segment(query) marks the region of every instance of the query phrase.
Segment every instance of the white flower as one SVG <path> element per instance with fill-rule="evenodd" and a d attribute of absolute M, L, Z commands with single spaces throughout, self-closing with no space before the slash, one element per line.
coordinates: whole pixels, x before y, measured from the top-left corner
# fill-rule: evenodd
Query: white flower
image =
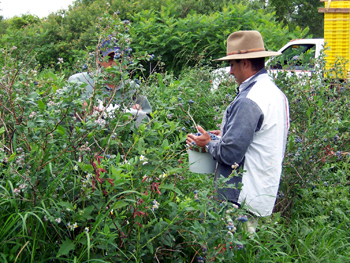
<path fill-rule="evenodd" d="M 63 62 L 63 58 L 58 58 L 58 60 L 57 64 L 62 64 Z"/>
<path fill-rule="evenodd" d="M 20 193 L 20 189 L 16 188 L 15 187 L 14 192 L 16 195 Z"/>
<path fill-rule="evenodd" d="M 106 123 L 106 121 L 105 120 L 100 118 L 100 119 L 95 120 L 95 123 L 99 124 L 101 127 L 105 125 Z"/>
<path fill-rule="evenodd" d="M 237 206 L 239 205 L 234 204 L 231 205 L 236 209 L 240 208 Z"/>
<path fill-rule="evenodd" d="M 153 200 L 152 211 L 154 211 L 154 210 L 159 208 L 159 203 L 155 200 Z"/>
<path fill-rule="evenodd" d="M 29 118 L 31 118 L 35 117 L 36 113 L 37 112 L 32 112 L 29 116 Z"/>
<path fill-rule="evenodd" d="M 239 167 L 239 166 L 235 161 L 234 165 L 231 166 L 232 169 L 235 169 Z"/>
<path fill-rule="evenodd" d="M 72 168 L 76 171 L 78 171 L 78 166 L 76 165 Z"/>
<path fill-rule="evenodd" d="M 58 224 L 61 223 L 61 218 L 57 218 L 56 217 L 55 222 L 57 222 Z"/>
<path fill-rule="evenodd" d="M 85 232 L 88 233 L 89 233 L 89 227 L 85 227 Z"/>
<path fill-rule="evenodd" d="M 160 180 L 162 178 L 166 178 L 167 176 L 167 174 L 163 172 L 163 174 L 159 176 Z"/>
<path fill-rule="evenodd" d="M 24 184 L 22 184 L 18 187 L 21 189 L 27 188 L 26 187 L 26 185 Z"/>
<path fill-rule="evenodd" d="M 87 181 L 88 180 L 91 180 L 93 176 L 91 175 L 93 174 L 88 173 L 86 176 Z"/>
<path fill-rule="evenodd" d="M 145 160 L 145 156 L 142 155 L 139 157 L 140 161 L 144 161 Z"/>
<path fill-rule="evenodd" d="M 115 210 L 111 209 L 110 213 L 112 214 L 110 215 L 113 215 L 113 211 Z"/>

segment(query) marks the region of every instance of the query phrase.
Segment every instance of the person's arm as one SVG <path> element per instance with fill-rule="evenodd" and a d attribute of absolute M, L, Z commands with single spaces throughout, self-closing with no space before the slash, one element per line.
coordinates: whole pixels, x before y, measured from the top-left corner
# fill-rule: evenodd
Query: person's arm
<path fill-rule="evenodd" d="M 148 113 L 152 112 L 152 108 L 146 96 L 141 96 L 143 95 L 139 96 L 138 97 L 135 102 L 135 105 L 139 105 L 141 108 L 141 110 L 147 113 Z"/>
<path fill-rule="evenodd" d="M 258 105 L 250 99 L 244 98 L 237 101 L 227 109 L 226 122 L 223 137 L 218 141 L 209 141 L 207 145 L 209 153 L 213 156 L 216 161 L 228 165 L 232 165 L 235 163 L 239 163 L 242 161 L 249 146 L 253 140 L 254 133 L 260 129 L 263 121 L 263 113 Z"/>

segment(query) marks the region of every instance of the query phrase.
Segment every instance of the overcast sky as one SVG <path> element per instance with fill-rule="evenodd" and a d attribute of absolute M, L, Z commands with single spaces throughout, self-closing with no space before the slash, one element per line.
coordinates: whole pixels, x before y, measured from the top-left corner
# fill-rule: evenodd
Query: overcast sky
<path fill-rule="evenodd" d="M 10 18 L 14 16 L 20 16 L 23 14 L 29 13 L 37 16 L 41 18 L 48 16 L 50 13 L 55 12 L 61 9 L 68 9 L 68 6 L 72 4 L 75 0 L 0 0 L 0 16 L 3 16 L 6 20 L 6 18 Z"/>

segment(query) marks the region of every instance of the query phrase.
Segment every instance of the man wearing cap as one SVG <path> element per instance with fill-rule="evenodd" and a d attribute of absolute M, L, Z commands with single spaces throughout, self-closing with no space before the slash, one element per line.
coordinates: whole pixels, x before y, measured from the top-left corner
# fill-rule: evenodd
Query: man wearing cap
<path fill-rule="evenodd" d="M 236 163 L 244 171 L 238 176 L 234 176 L 226 184 L 243 184 L 242 189 L 224 188 L 218 188 L 217 192 L 219 200 L 227 200 L 239 205 L 245 203 L 251 213 L 257 216 L 268 216 L 272 213 L 279 186 L 286 143 L 289 126 L 289 108 L 287 98 L 268 76 L 267 71 L 264 67 L 265 57 L 276 56 L 281 53 L 265 50 L 261 34 L 257 31 L 238 31 L 230 35 L 227 40 L 227 56 L 217 59 L 219 61 L 229 61 L 231 66 L 230 74 L 234 76 L 239 86 L 237 96 L 226 109 L 223 117 L 220 131 L 211 132 L 221 136 L 220 140 L 213 141 L 208 133 L 202 127 L 198 126 L 201 136 L 196 136 L 192 134 L 188 134 L 186 142 L 189 145 L 194 142 L 200 147 L 205 147 L 217 162 L 217 168 L 215 174 L 214 183 L 221 175 L 227 177 L 231 175 Z M 250 233 L 256 230 L 247 228 Z"/>
<path fill-rule="evenodd" d="M 103 89 L 103 94 L 108 96 L 113 95 L 113 99 L 112 104 L 121 105 L 127 108 L 133 108 L 131 109 L 141 110 L 146 113 L 149 113 L 153 110 L 146 96 L 141 96 L 143 95 L 136 96 L 136 90 L 139 86 L 134 82 L 129 80 L 125 81 L 122 78 L 118 84 L 118 85 L 110 83 L 106 85 Z M 117 64 L 115 60 L 119 60 L 124 55 L 128 55 L 129 50 L 122 51 L 121 48 L 116 45 L 115 39 L 110 35 L 109 38 L 103 41 L 99 48 L 102 57 L 102 61 L 97 61 L 101 68 L 101 72 L 105 68 L 116 66 Z M 83 95 L 88 99 L 93 94 L 94 86 L 94 81 L 93 77 L 90 72 L 83 72 L 72 75 L 68 78 L 68 82 L 75 83 L 79 85 L 83 84 L 83 83 L 87 84 L 86 89 L 87 93 Z M 124 87 L 129 86 L 128 89 Z"/>

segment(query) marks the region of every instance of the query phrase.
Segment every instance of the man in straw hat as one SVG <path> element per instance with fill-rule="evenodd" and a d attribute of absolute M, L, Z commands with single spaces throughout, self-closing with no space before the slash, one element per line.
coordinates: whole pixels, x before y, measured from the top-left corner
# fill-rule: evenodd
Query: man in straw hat
<path fill-rule="evenodd" d="M 198 126 L 201 136 L 196 136 L 188 133 L 186 142 L 190 145 L 195 143 L 200 147 L 205 147 L 217 162 L 217 166 L 214 183 L 221 175 L 227 178 L 235 169 L 244 171 L 239 176 L 234 176 L 226 183 L 236 185 L 243 184 L 242 188 L 222 188 L 218 186 L 217 192 L 219 200 L 226 200 L 239 205 L 244 203 L 255 216 L 268 216 L 272 213 L 279 186 L 282 169 L 282 165 L 289 126 L 289 108 L 287 98 L 269 77 L 265 68 L 265 57 L 276 56 L 282 54 L 278 52 L 266 51 L 261 34 L 257 31 L 239 31 L 231 34 L 227 40 L 227 56 L 217 59 L 217 61 L 229 61 L 231 66 L 230 74 L 234 76 L 239 85 L 237 96 L 226 109 L 223 117 L 220 131 L 210 131 L 221 136 L 220 140 L 213 141 L 208 133 L 202 127 Z M 253 220 L 252 226 L 248 227 L 248 232 L 254 232 L 257 221 Z"/>

